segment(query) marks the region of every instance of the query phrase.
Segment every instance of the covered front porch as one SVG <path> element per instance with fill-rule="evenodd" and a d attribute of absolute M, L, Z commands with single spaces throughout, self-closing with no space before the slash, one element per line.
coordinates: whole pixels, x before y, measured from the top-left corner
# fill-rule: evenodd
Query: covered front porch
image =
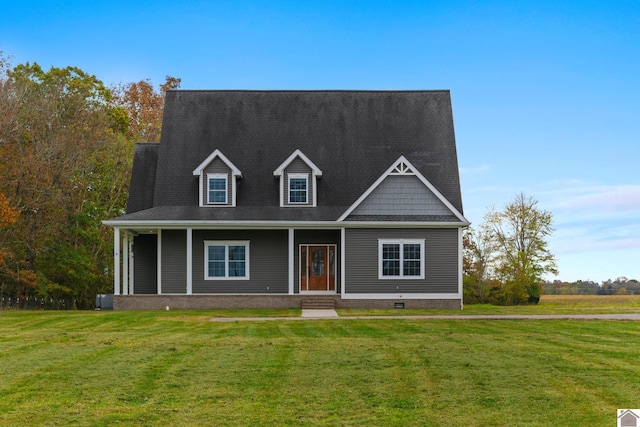
<path fill-rule="evenodd" d="M 203 295 L 252 294 L 261 295 L 340 294 L 343 290 L 342 270 L 344 247 L 344 230 L 333 228 L 285 228 L 265 227 L 240 229 L 195 227 L 178 228 L 114 227 L 114 296 L 144 295 Z M 230 259 L 215 260 L 211 258 L 215 248 L 226 248 L 228 258 L 233 258 L 229 248 L 241 249 L 243 259 L 239 261 Z M 230 269 L 232 264 L 237 267 L 238 263 L 242 264 L 241 273 Z M 221 269 L 228 268 L 223 274 L 217 274 L 216 263 Z"/>

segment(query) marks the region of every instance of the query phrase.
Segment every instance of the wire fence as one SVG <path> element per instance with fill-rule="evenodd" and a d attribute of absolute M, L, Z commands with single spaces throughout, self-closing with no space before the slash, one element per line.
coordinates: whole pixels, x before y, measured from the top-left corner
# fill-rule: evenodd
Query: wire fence
<path fill-rule="evenodd" d="M 75 300 L 70 298 L 57 299 L 49 298 L 38 298 L 34 297 L 26 298 L 20 298 L 2 297 L 0 300 L 0 310 L 68 310 L 75 309 L 77 305 Z"/>

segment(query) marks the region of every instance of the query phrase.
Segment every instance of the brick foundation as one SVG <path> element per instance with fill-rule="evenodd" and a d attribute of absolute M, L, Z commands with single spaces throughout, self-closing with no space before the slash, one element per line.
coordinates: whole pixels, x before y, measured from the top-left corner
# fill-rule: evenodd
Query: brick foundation
<path fill-rule="evenodd" d="M 125 295 L 113 295 L 113 309 L 118 310 L 165 310 L 167 306 L 171 309 L 226 309 L 249 308 L 301 308 L 303 299 L 309 295 Z M 461 300 L 455 299 L 436 299 L 432 300 L 422 299 L 413 300 L 409 299 L 343 299 L 338 295 L 327 295 L 322 298 L 334 298 L 336 308 L 394 308 L 396 303 L 403 303 L 405 308 L 442 309 L 461 309 Z"/>

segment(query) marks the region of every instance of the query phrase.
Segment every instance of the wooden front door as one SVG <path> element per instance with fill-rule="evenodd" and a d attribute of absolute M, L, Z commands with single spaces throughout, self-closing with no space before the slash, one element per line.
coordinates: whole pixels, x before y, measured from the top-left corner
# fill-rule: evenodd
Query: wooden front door
<path fill-rule="evenodd" d="M 300 291 L 335 291 L 335 245 L 301 245 L 300 250 Z"/>

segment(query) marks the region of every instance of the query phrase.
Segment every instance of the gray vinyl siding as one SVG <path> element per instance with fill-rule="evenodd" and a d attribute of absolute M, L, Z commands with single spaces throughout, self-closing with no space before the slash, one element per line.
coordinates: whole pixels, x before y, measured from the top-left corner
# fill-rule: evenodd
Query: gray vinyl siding
<path fill-rule="evenodd" d="M 422 182 L 415 176 L 398 176 L 390 175 L 353 211 L 351 215 L 419 215 L 428 216 L 451 215 L 451 210 Z"/>
<path fill-rule="evenodd" d="M 163 230 L 161 238 L 162 249 L 161 254 L 161 290 L 163 294 L 178 293 L 186 294 L 186 230 Z"/>
<path fill-rule="evenodd" d="M 227 174 L 227 197 L 228 205 L 232 204 L 232 188 L 234 181 L 230 168 L 219 158 L 215 158 L 208 166 L 204 168 L 203 173 L 203 204 L 206 205 L 208 204 L 208 183 L 207 174 Z M 215 205 L 220 206 L 219 203 Z"/>
<path fill-rule="evenodd" d="M 288 293 L 288 230 L 193 230 L 193 286 L 192 290 L 194 294 L 217 293 Z M 209 240 L 230 241 L 249 241 L 249 280 L 205 280 L 205 264 L 204 242 Z"/>
<path fill-rule="evenodd" d="M 301 158 L 297 157 L 285 168 L 281 184 L 283 187 L 283 204 L 286 206 L 305 206 L 305 204 L 289 204 L 289 174 L 308 174 L 307 191 L 307 205 L 313 205 L 313 177 L 311 169 Z"/>
<path fill-rule="evenodd" d="M 300 244 L 306 244 L 313 245 L 332 244 L 336 245 L 336 292 L 340 293 L 340 275 L 341 267 L 340 262 L 341 258 L 340 253 L 340 230 L 296 230 L 294 237 L 294 293 L 299 293 L 300 289 Z"/>
<path fill-rule="evenodd" d="M 133 247 L 134 255 L 134 294 L 157 294 L 157 236 L 154 234 L 141 234 L 134 237 L 134 243 Z"/>
<path fill-rule="evenodd" d="M 457 293 L 459 280 L 458 247 L 458 228 L 444 228 L 442 229 L 346 229 L 345 275 L 346 293 Z M 378 278 L 378 239 L 425 239 L 425 279 L 386 279 L 382 280 Z"/>

